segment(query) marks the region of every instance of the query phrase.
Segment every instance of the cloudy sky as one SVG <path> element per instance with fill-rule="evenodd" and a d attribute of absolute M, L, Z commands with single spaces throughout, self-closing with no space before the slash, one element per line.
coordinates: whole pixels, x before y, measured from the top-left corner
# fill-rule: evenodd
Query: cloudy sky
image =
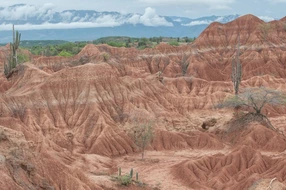
<path fill-rule="evenodd" d="M 35 5 L 45 5 L 49 4 L 59 11 L 69 9 L 78 9 L 102 11 L 115 11 L 123 13 L 144 13 L 146 7 L 151 7 L 156 10 L 157 14 L 167 16 L 183 16 L 193 18 L 212 15 L 247 14 L 251 13 L 257 16 L 262 16 L 266 17 L 279 18 L 286 16 L 285 6 L 286 8 L 286 0 L 43 0 L 1 0 L 0 7 L 5 7 L 11 5 L 21 3 Z"/>

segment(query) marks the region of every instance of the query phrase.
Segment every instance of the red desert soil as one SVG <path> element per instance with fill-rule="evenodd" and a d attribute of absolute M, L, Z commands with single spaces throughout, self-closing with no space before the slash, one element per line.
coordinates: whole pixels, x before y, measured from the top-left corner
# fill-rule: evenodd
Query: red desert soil
<path fill-rule="evenodd" d="M 254 122 L 240 125 L 233 122 L 233 110 L 218 110 L 213 107 L 227 96 L 234 94 L 230 78 L 231 61 L 236 52 L 235 48 L 240 35 L 241 50 L 240 57 L 243 73 L 242 87 L 264 86 L 286 92 L 286 41 L 285 18 L 267 23 L 251 15 L 247 15 L 227 24 L 213 23 L 204 31 L 194 43 L 175 47 L 162 43 L 152 49 L 139 50 L 132 48 L 115 48 L 105 45 L 88 45 L 77 55 L 71 58 L 31 56 L 33 61 L 19 66 L 7 81 L 5 74 L 0 74 L 0 189 L 24 190 L 29 189 L 95 190 L 100 189 L 162 189 L 166 190 L 203 189 L 248 189 L 252 190 L 267 189 L 271 182 L 272 189 L 286 189 L 286 142 L 284 136 L 267 128 L 261 124 Z M 136 114 L 153 121 L 155 133 L 152 143 L 148 146 L 144 160 L 140 159 L 141 153 L 130 135 L 130 128 L 135 125 L 132 117 Z M 286 112 L 285 107 L 267 107 L 264 113 L 269 117 L 273 125 L 285 134 Z M 128 173 L 132 167 L 139 174 L 139 178 L 145 185 L 132 184 L 128 187 L 121 186 L 113 180 L 112 176 L 116 176 L 119 166 L 123 174 Z M 3 73 L 3 66 L 9 47 L 0 47 L 0 73 Z M 202 129 L 202 123 L 207 126 L 208 130 Z"/>

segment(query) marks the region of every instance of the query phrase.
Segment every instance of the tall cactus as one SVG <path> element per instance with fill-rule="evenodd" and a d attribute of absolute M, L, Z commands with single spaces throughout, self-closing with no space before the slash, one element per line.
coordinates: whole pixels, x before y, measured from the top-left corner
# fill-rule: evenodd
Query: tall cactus
<path fill-rule="evenodd" d="M 239 59 L 240 51 L 240 35 L 238 35 L 238 41 L 236 54 L 234 58 L 232 60 L 232 71 L 231 78 L 234 86 L 235 94 L 236 95 L 238 94 L 239 90 L 239 86 L 241 82 L 242 74 L 242 67 Z"/>
<path fill-rule="evenodd" d="M 4 67 L 4 72 L 6 76 L 7 77 L 10 73 L 12 70 L 12 69 L 16 67 L 18 63 L 18 60 L 17 51 L 19 47 L 21 38 L 21 32 L 20 34 L 17 30 L 15 33 L 14 25 L 12 26 L 13 38 L 13 43 L 10 43 L 10 54 L 8 58 L 7 59 L 8 63 L 6 64 L 5 62 Z"/>
<path fill-rule="evenodd" d="M 134 177 L 133 176 L 133 168 L 131 168 L 130 173 L 130 178 Z"/>
<path fill-rule="evenodd" d="M 17 51 L 19 47 L 21 38 L 21 32 L 20 34 L 17 30 L 15 33 L 14 26 L 13 24 L 13 43 L 11 45 L 12 54 L 13 58 L 13 66 L 15 67 L 13 67 L 14 69 L 17 65 L 18 64 Z"/>

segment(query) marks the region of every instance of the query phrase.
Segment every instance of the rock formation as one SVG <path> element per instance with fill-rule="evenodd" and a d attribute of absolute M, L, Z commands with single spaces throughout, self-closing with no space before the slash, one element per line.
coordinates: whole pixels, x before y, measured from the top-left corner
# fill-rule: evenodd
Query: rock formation
<path fill-rule="evenodd" d="M 237 38 L 239 33 L 241 44 L 240 58 L 242 65 L 242 87 L 263 86 L 285 91 L 286 87 L 286 41 L 285 18 L 267 23 L 251 15 L 246 15 L 226 24 L 214 23 L 209 26 L 194 43 L 177 47 L 162 43 L 152 49 L 139 50 L 132 48 L 116 48 L 105 45 L 88 45 L 77 55 L 70 58 L 34 56 L 31 62 L 25 63 L 8 79 L 1 73 L 0 78 L 0 155 L 1 189 L 107 189 L 122 188 L 118 186 L 112 186 L 110 180 L 103 182 L 100 174 L 107 176 L 116 173 L 120 157 L 136 155 L 138 148 L 130 136 L 130 130 L 134 124 L 132 118 L 135 112 L 140 113 L 149 118 L 154 118 L 154 138 L 147 150 L 161 152 L 166 155 L 173 151 L 189 150 L 188 156 L 183 156 L 166 166 L 166 175 L 172 175 L 167 184 L 179 183 L 180 189 L 247 189 L 256 183 L 261 185 L 260 180 L 277 179 L 276 185 L 282 187 L 286 185 L 284 153 L 286 146 L 285 137 L 256 123 L 251 123 L 233 132 L 228 132 L 227 127 L 232 117 L 232 110 L 217 110 L 213 107 L 227 96 L 233 94 L 231 79 L 231 61 L 236 51 Z M 280 131 L 285 131 L 285 107 L 268 107 L 265 113 Z M 133 166 L 142 171 L 143 179 L 152 184 L 156 183 L 147 177 L 147 173 L 151 175 L 150 168 L 139 164 Z M 0 70 L 3 74 L 3 64 L 8 47 L 1 47 L 0 52 Z M 208 130 L 202 129 L 203 123 L 211 120 L 216 119 Z M 205 150 L 204 155 L 195 155 L 196 150 Z M 125 167 L 136 163 L 127 159 Z M 148 165 L 155 168 L 154 175 L 160 170 L 152 164 Z M 164 162 L 164 157 L 157 155 L 158 159 Z"/>

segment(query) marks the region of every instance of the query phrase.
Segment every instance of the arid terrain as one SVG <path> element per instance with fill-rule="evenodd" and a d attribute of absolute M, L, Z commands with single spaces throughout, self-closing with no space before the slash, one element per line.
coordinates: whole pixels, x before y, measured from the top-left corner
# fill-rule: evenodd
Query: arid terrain
<path fill-rule="evenodd" d="M 233 85 L 231 81 L 231 62 L 236 53 L 237 40 L 240 35 L 240 59 L 242 66 L 242 77 L 241 88 L 262 86 L 286 92 L 286 17 L 280 20 L 267 23 L 251 15 L 245 15 L 227 24 L 213 23 L 192 43 L 176 47 L 162 43 L 152 49 L 138 50 L 134 48 L 116 48 L 105 45 L 88 45 L 77 55 L 70 58 L 34 56 L 30 54 L 32 61 L 19 66 L 7 80 L 3 72 L 3 66 L 9 46 L 0 48 L 0 177 L 0 185 L 2 190 L 53 189 L 59 190 L 142 189 L 182 190 L 193 189 L 240 190 L 245 189 L 256 190 L 267 189 L 269 185 L 276 190 L 286 189 L 286 138 L 282 133 L 286 134 L 286 106 L 267 107 L 263 112 L 280 132 L 273 131 L 259 122 L 235 123 L 233 109 L 218 109 L 214 107 L 226 97 L 234 94 Z M 145 159 L 141 161 L 141 153 L 130 134 L 134 122 L 133 115 L 138 115 L 153 121 L 154 133 L 153 140 L 146 150 Z M 118 168 L 122 168 L 122 174 L 128 173 L 132 167 L 139 175 L 139 180 L 146 185 L 133 183 L 127 187 L 119 185 L 112 177 L 117 175 Z M 203 123 L 208 126 L 206 130 L 202 128 Z"/>

